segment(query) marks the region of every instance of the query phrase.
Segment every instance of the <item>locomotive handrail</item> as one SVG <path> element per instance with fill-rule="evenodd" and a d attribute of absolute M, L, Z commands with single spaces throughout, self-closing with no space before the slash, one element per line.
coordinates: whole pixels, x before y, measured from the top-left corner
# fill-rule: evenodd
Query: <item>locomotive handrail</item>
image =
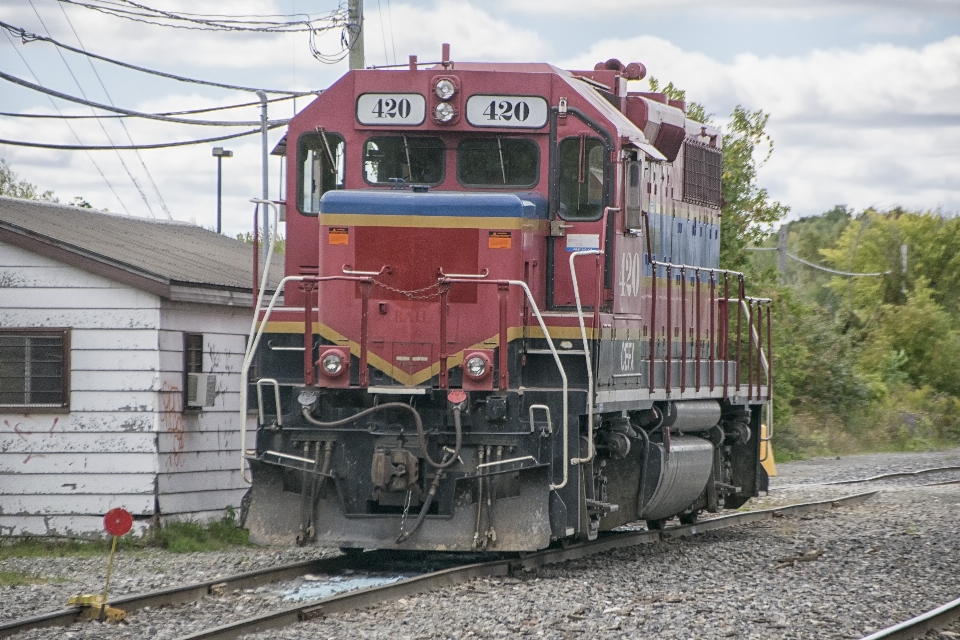
<path fill-rule="evenodd" d="M 262 384 L 271 384 L 274 389 L 275 402 L 277 419 L 277 426 L 282 426 L 282 419 L 281 404 L 279 384 L 277 380 L 272 378 L 262 378 L 257 380 L 256 384 L 258 407 L 258 416 L 261 424 L 265 423 L 265 416 L 263 408 L 263 401 Z"/>
<path fill-rule="evenodd" d="M 380 271 L 375 272 L 371 271 L 364 271 L 352 270 L 351 265 L 345 264 L 341 268 L 343 274 L 361 276 L 377 276 L 385 273 L 389 275 L 392 274 L 392 269 L 388 264 L 381 267 Z"/>
<path fill-rule="evenodd" d="M 333 276 L 285 276 L 278 284 L 266 309 L 262 310 L 259 303 L 254 314 L 253 327 L 248 342 L 241 369 L 240 392 L 240 466 L 241 476 L 245 482 L 252 483 L 252 478 L 247 478 L 247 455 L 256 453 L 246 449 L 246 434 L 249 370 L 267 324 L 280 295 L 287 283 L 294 282 L 317 283 L 327 281 L 350 281 L 371 284 L 372 278 L 341 275 Z M 306 322 L 305 329 L 304 360 L 312 359 L 312 347 L 305 338 L 307 334 L 312 335 L 312 326 Z M 304 305 L 305 315 L 309 315 L 312 309 L 308 295 Z M 263 311 L 263 320 L 257 325 L 261 311 Z M 361 363 L 364 359 L 361 352 Z M 364 351 L 363 345 L 360 352 Z"/>
<path fill-rule="evenodd" d="M 595 447 L 593 435 L 594 429 L 594 381 L 590 351 L 587 339 L 575 265 L 575 259 L 580 256 L 589 255 L 604 255 L 599 249 L 592 249 L 572 252 L 569 259 L 569 264 L 582 340 L 588 380 L 588 432 L 587 436 L 588 444 L 588 453 L 586 457 L 571 459 L 570 464 L 583 464 L 592 461 L 595 455 Z"/>
<path fill-rule="evenodd" d="M 559 490 L 567 485 L 569 478 L 569 467 L 571 462 L 569 456 L 568 382 L 567 375 L 541 313 L 528 286 L 525 282 L 517 280 L 485 280 L 481 281 L 465 278 L 457 278 L 448 276 L 439 279 L 437 284 L 491 284 L 499 287 L 512 286 L 517 286 L 523 289 L 549 346 L 561 376 L 562 384 L 563 428 L 563 481 L 558 484 L 550 483 L 549 490 Z M 445 307 L 441 306 L 441 320 L 445 315 Z M 507 348 L 507 344 L 501 344 L 501 352 Z M 441 364 L 441 374 L 445 365 Z M 444 296 L 443 301 L 442 305 L 446 305 Z"/>
<path fill-rule="evenodd" d="M 480 274 L 446 274 L 442 271 L 442 267 L 438 267 L 437 274 L 439 278 L 450 278 L 473 279 L 485 279 L 489 274 L 489 268 L 484 268 Z"/>

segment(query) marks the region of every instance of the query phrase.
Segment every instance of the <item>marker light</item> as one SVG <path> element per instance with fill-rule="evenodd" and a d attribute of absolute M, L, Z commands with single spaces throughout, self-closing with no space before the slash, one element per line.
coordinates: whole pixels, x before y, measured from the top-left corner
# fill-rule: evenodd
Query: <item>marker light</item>
<path fill-rule="evenodd" d="M 453 82 L 449 79 L 443 78 L 438 81 L 435 86 L 435 94 L 442 100 L 449 100 L 456 93 L 456 88 Z"/>
<path fill-rule="evenodd" d="M 340 355 L 336 353 L 329 353 L 324 356 L 321 363 L 324 373 L 330 376 L 337 376 L 343 369 L 343 362 Z"/>
<path fill-rule="evenodd" d="M 479 355 L 475 355 L 468 358 L 465 364 L 465 371 L 470 376 L 477 379 L 482 378 L 487 372 L 487 363 L 484 358 Z"/>
<path fill-rule="evenodd" d="M 455 117 L 456 113 L 454 108 L 449 102 L 440 102 L 435 109 L 435 119 L 439 122 L 443 123 L 450 122 Z"/>

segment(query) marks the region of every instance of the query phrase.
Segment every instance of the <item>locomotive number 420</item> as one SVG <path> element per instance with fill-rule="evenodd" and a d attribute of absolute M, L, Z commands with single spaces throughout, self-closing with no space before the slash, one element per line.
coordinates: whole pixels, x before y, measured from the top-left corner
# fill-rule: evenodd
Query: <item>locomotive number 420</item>
<path fill-rule="evenodd" d="M 530 112 L 530 108 L 527 102 L 521 100 L 516 102 L 504 100 L 492 100 L 483 112 L 483 114 L 489 121 L 510 121 L 515 119 L 519 122 L 524 122 L 529 118 Z"/>
<path fill-rule="evenodd" d="M 619 280 L 620 292 L 621 296 L 635 297 L 639 294 L 640 290 L 641 269 L 642 265 L 639 254 L 626 252 L 622 254 L 622 261 Z"/>
<path fill-rule="evenodd" d="M 371 112 L 374 115 L 378 118 L 394 118 L 398 117 L 405 119 L 409 117 L 411 113 L 411 102 L 407 99 L 382 98 L 377 100 Z"/>

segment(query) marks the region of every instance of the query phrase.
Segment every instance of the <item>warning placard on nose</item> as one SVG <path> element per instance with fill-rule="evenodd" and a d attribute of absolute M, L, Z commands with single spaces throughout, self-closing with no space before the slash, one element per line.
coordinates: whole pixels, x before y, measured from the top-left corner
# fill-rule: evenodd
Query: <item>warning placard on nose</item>
<path fill-rule="evenodd" d="M 328 242 L 331 245 L 349 245 L 349 232 L 348 228 L 338 227 L 331 227 L 329 231 Z"/>
<path fill-rule="evenodd" d="M 493 249 L 511 249 L 511 231 L 490 231 L 488 238 L 488 248 Z"/>

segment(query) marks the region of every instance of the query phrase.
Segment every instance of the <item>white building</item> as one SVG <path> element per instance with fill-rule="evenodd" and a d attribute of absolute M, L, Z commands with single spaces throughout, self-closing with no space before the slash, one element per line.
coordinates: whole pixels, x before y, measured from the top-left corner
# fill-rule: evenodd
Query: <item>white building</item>
<path fill-rule="evenodd" d="M 130 510 L 139 530 L 164 519 L 206 519 L 222 516 L 226 506 L 237 507 L 247 488 L 239 474 L 239 373 L 251 318 L 252 247 L 193 225 L 133 218 L 0 196 L 0 536 L 90 536 L 102 532 L 102 515 L 115 506 Z M 272 281 L 281 278 L 282 266 L 275 262 Z"/>

